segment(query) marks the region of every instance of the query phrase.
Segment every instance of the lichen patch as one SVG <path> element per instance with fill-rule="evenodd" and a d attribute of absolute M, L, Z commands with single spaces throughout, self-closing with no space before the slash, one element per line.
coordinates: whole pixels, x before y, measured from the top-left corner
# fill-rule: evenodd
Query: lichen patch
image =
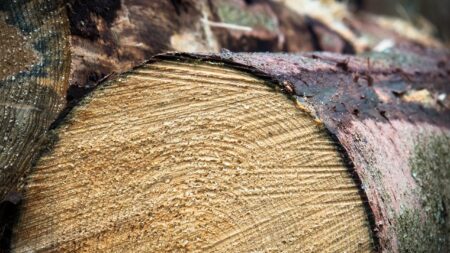
<path fill-rule="evenodd" d="M 412 169 L 412 175 L 419 186 L 417 194 L 422 196 L 422 210 L 414 210 L 408 209 L 404 210 L 398 218 L 398 229 L 400 245 L 400 252 L 447 252 L 450 247 L 450 221 L 448 215 L 448 209 L 450 205 L 450 136 L 443 134 L 426 137 L 422 137 L 418 140 L 414 150 L 414 154 L 410 160 L 410 164 Z"/>

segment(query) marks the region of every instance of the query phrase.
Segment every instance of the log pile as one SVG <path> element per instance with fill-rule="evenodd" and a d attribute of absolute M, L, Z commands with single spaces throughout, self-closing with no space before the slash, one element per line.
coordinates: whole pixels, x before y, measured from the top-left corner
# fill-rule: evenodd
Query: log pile
<path fill-rule="evenodd" d="M 31 0 L 0 4 L 1 39 L 9 53 L 0 63 L 5 72 L 0 73 L 1 145 L 0 164 L 0 227 L 1 249 L 15 252 L 44 251 L 194 251 L 372 252 L 448 251 L 450 226 L 447 211 L 450 204 L 449 173 L 450 126 L 449 101 L 450 55 L 437 41 L 426 36 L 407 36 L 385 27 L 378 17 L 360 17 L 345 11 L 333 16 L 307 15 L 289 1 L 101 1 L 68 1 Z M 228 48 L 234 51 L 301 51 L 326 50 L 330 53 L 274 54 L 236 54 L 219 48 Z M 364 31 L 371 41 L 356 38 L 357 31 Z M 337 18 L 352 29 L 346 30 L 329 18 Z M 191 52 L 158 54 L 173 50 Z M 359 53 L 354 56 L 341 53 Z"/>

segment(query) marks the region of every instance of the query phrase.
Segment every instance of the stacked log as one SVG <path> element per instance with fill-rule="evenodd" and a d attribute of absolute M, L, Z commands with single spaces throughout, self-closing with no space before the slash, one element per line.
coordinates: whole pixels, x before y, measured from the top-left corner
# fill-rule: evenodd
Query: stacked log
<path fill-rule="evenodd" d="M 393 34 L 395 43 L 377 53 L 354 56 L 331 53 L 277 54 L 234 54 L 225 49 L 221 54 L 154 54 L 167 51 L 218 52 L 220 48 L 249 51 L 307 51 L 317 49 L 351 53 L 372 49 L 373 45 L 364 44 L 316 16 L 307 16 L 288 4 L 262 1 L 198 1 L 106 1 L 74 1 L 68 2 L 38 0 L 1 3 L 1 37 L 10 53 L 1 61 L 1 108 L 3 112 L 1 132 L 1 237 L 2 247 L 18 251 L 139 251 L 305 251 L 364 251 L 401 252 L 422 251 L 447 252 L 450 224 L 446 214 L 449 204 L 449 87 L 449 53 L 437 43 L 405 37 L 367 19 L 346 16 L 346 23 L 380 38 Z"/>

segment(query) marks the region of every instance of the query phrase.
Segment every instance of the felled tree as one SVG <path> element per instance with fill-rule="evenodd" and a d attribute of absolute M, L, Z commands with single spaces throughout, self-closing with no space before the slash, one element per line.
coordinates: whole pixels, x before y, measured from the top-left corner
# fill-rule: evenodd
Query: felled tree
<path fill-rule="evenodd" d="M 109 49 L 103 43 L 113 41 L 107 35 L 116 29 L 99 29 L 109 18 L 113 27 L 126 16 L 109 17 L 100 15 L 96 5 L 76 2 L 68 7 L 77 14 L 89 7 L 83 19 L 65 21 L 66 6 L 45 2 L 40 21 L 25 22 L 18 32 L 35 31 L 25 25 L 54 22 L 55 26 L 38 36 L 18 41 L 27 46 L 42 59 L 37 65 L 25 63 L 4 77 L 4 124 L 10 121 L 5 133 L 3 160 L 15 165 L 2 171 L 6 198 L 3 207 L 16 202 L 24 181 L 18 181 L 29 168 L 40 147 L 49 147 L 27 180 L 21 214 L 14 233 L 12 247 L 15 251 L 40 250 L 172 250 L 249 251 L 253 250 L 322 251 L 387 251 L 432 249 L 443 252 L 448 248 L 448 221 L 445 214 L 448 203 L 448 98 L 448 54 L 443 50 L 430 50 L 410 43 L 389 52 L 355 57 L 334 54 L 272 55 L 235 55 L 225 51 L 218 56 L 176 55 L 160 56 L 142 66 L 124 74 L 111 77 L 74 108 L 63 121 L 55 121 L 51 135 L 45 133 L 65 104 L 64 98 L 70 85 L 69 100 L 91 86 L 114 71 L 120 71 L 174 45 L 139 54 L 130 61 L 115 53 L 95 67 L 96 58 L 77 60 L 94 55 L 94 51 L 82 51 L 94 47 Z M 24 22 L 15 16 L 25 12 L 23 7 L 5 4 L 6 22 Z M 99 37 L 77 37 L 73 29 L 81 24 L 96 28 Z M 143 27 L 119 32 L 126 38 L 127 31 L 149 36 Z M 90 75 L 104 66 L 100 75 Z M 224 26 L 223 22 L 208 24 Z M 186 5 L 177 12 L 185 11 Z"/>

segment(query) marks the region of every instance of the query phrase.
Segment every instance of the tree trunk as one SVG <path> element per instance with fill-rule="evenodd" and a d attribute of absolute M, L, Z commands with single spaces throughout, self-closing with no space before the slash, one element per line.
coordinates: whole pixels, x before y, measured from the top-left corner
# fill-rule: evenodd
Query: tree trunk
<path fill-rule="evenodd" d="M 359 52 L 375 47 L 376 43 L 366 45 L 318 16 L 306 16 L 293 7 L 263 1 L 254 3 L 215 1 L 208 2 L 174 1 L 72 1 L 66 4 L 61 1 L 29 1 L 5 2 L 0 4 L 0 47 L 6 45 L 0 76 L 1 140 L 0 198 L 4 200 L 0 207 L 2 247 L 11 236 L 11 209 L 17 209 L 27 172 L 43 147 L 57 145 L 39 161 L 26 189 L 23 211 L 15 233 L 13 246 L 17 251 L 33 249 L 92 249 L 96 247 L 134 249 L 124 244 L 128 239 L 137 243 L 133 246 L 156 250 L 185 249 L 234 250 L 236 244 L 243 251 L 285 247 L 286 251 L 302 249 L 355 250 L 408 251 L 421 249 L 445 252 L 448 247 L 449 222 L 446 213 L 448 206 L 448 98 L 449 55 L 439 50 L 433 51 L 416 44 L 439 47 L 437 43 L 402 36 L 364 18 L 351 16 L 344 18 L 354 31 L 363 30 L 377 38 L 391 37 L 396 42 L 390 52 L 357 57 L 328 54 L 307 54 L 291 57 L 279 55 L 235 55 L 225 51 L 219 56 L 166 55 L 131 73 L 112 78 L 71 113 L 67 122 L 54 122 L 68 101 L 74 101 L 110 74 L 123 71 L 138 64 L 156 53 L 173 50 L 196 52 L 217 51 L 223 47 L 239 50 L 291 51 L 321 49 L 343 52 Z M 300 110 L 296 110 L 282 97 L 268 91 L 265 85 L 278 87 L 294 99 Z M 57 142 L 47 131 L 52 123 L 56 129 Z M 205 166 L 215 168 L 207 181 Z M 176 120 L 187 114 L 187 127 Z M 236 196 L 230 204 L 228 197 L 211 197 L 222 194 Z M 161 204 L 154 197 L 144 198 L 156 193 L 161 194 Z M 84 121 L 91 133 L 78 129 Z M 178 132 L 168 131 L 178 124 L 182 125 Z M 219 169 L 228 170 L 222 178 L 217 174 Z M 170 189 L 177 189 L 186 196 L 178 196 Z M 169 70 L 180 73 L 178 77 L 170 76 Z M 211 203 L 211 209 L 200 209 L 206 203 Z M 163 229 L 164 221 L 171 224 L 170 229 Z M 120 90 L 120 82 L 131 90 Z M 196 143 L 192 149 L 189 143 L 192 137 Z M 246 129 L 234 129 L 240 125 L 248 125 Z M 151 208 L 145 218 L 143 208 Z M 233 214 L 243 223 L 233 222 Z M 256 240 L 262 245 L 249 245 Z M 197 209 L 188 209 L 193 202 Z M 154 239 L 143 238 L 144 233 Z M 291 30 L 306 31 L 297 34 Z"/>
<path fill-rule="evenodd" d="M 446 84 L 449 74 L 448 55 L 437 56 L 433 52 L 420 56 L 399 51 L 395 58 L 373 53 L 369 58 L 345 56 L 326 53 L 291 56 L 272 54 L 227 54 L 207 56 L 182 54 L 162 55 L 129 72 L 110 78 L 75 107 L 53 132 L 58 137 L 38 163 L 28 182 L 22 212 L 14 234 L 12 248 L 19 253 L 31 248 L 38 250 L 196 251 L 237 251 L 244 252 L 273 249 L 289 252 L 310 251 L 374 251 L 390 252 L 418 250 L 448 251 L 448 224 L 446 214 L 449 198 L 448 154 L 450 143 L 448 100 L 441 98 L 450 91 Z"/>

